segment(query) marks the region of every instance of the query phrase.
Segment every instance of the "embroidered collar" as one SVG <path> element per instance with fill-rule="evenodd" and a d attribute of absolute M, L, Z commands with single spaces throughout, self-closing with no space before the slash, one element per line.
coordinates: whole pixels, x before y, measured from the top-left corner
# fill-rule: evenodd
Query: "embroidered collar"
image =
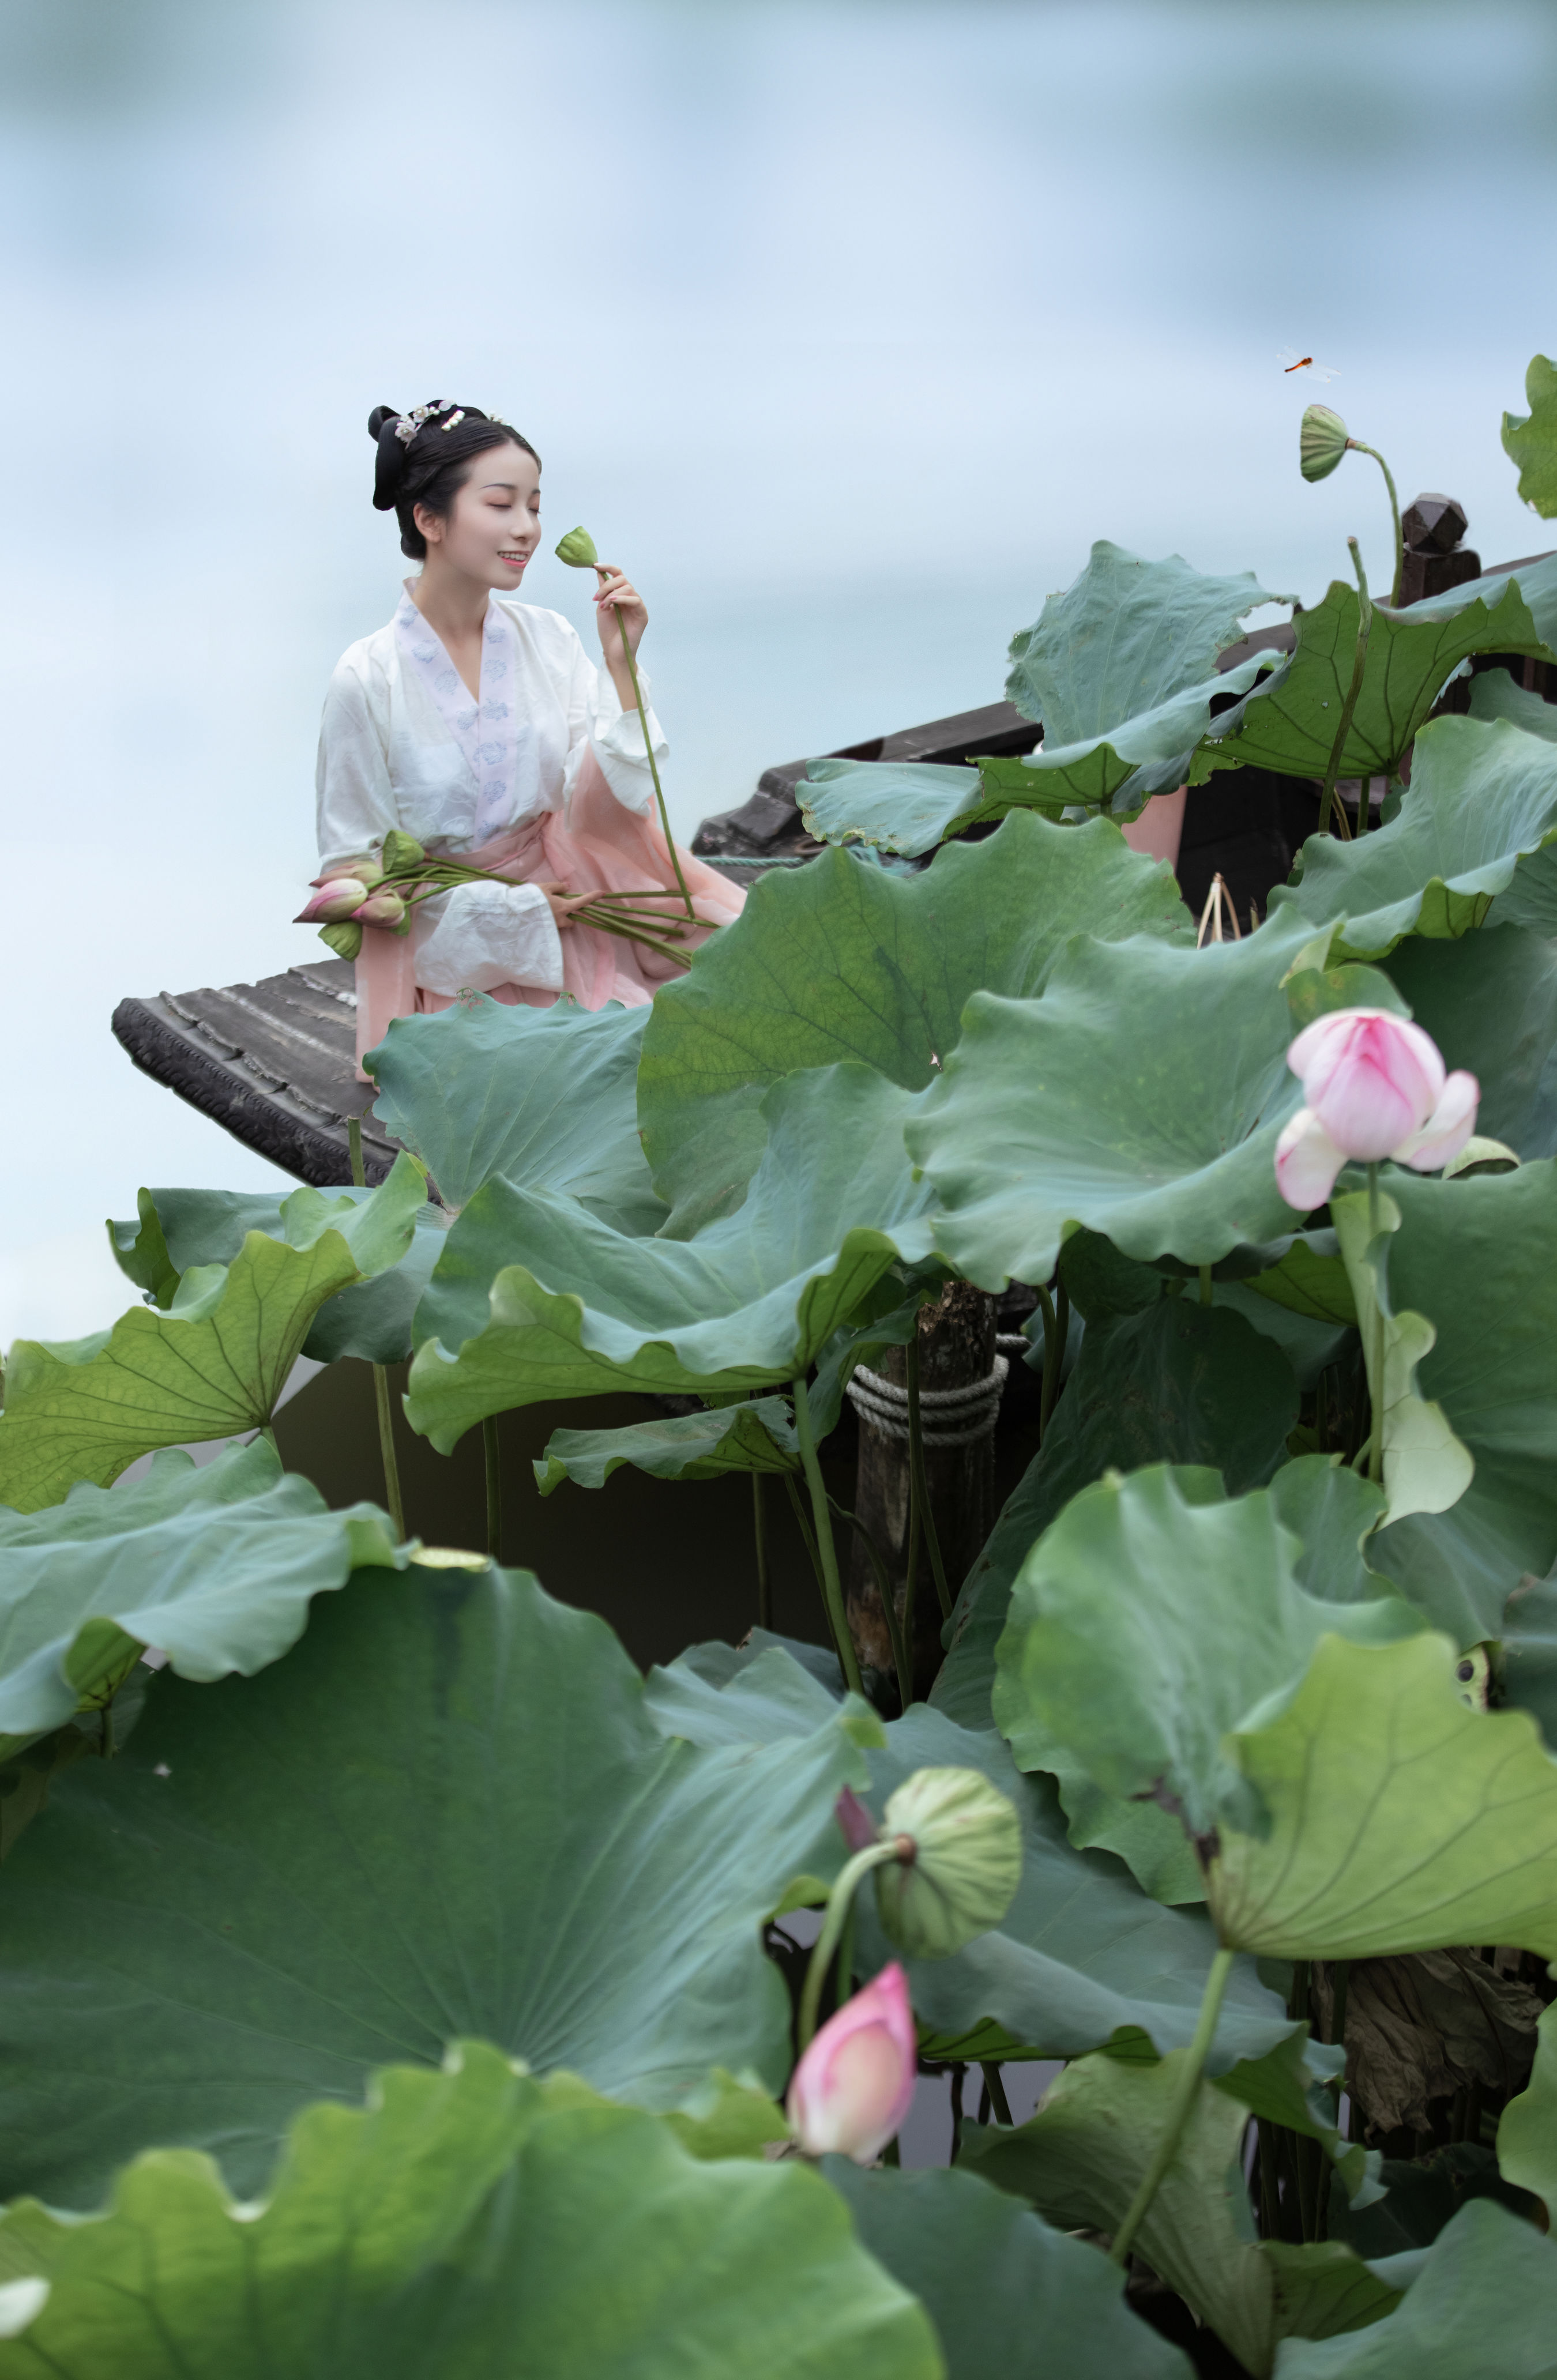
<path fill-rule="evenodd" d="M 517 634 L 512 620 L 498 603 L 490 601 L 483 633 L 479 699 L 474 701 L 444 644 L 415 605 L 407 582 L 394 622 L 401 654 L 412 667 L 453 735 L 468 768 L 476 791 L 471 840 L 480 844 L 512 822 L 517 791 L 517 724 L 515 701 Z"/>

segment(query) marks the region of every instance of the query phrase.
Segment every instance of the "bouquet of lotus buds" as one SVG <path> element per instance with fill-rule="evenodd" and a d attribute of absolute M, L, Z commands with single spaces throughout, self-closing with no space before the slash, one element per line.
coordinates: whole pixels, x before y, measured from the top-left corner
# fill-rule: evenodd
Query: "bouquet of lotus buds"
<path fill-rule="evenodd" d="M 451 858 L 431 856 L 414 837 L 393 829 L 384 838 L 380 856 L 344 863 L 328 875 L 313 880 L 313 896 L 294 922 L 319 924 L 322 940 L 340 957 L 354 960 L 360 950 L 364 928 L 371 926 L 401 935 L 409 933 L 414 907 L 464 882 L 493 882 L 513 890 L 514 879 Z M 703 929 L 709 922 L 683 912 L 681 892 L 664 888 L 648 887 L 625 892 L 602 892 L 571 910 L 573 919 L 606 933 L 632 940 L 685 963 L 687 953 L 679 948 L 692 925 Z"/>

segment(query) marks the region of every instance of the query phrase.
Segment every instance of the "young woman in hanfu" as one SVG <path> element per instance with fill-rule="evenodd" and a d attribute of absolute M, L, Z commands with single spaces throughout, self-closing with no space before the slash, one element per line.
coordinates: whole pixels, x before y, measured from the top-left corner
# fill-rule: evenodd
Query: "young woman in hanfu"
<path fill-rule="evenodd" d="M 613 1001 L 641 1005 L 679 964 L 645 942 L 597 929 L 573 914 L 598 894 L 677 891 L 675 864 L 655 811 L 651 773 L 622 640 L 623 626 L 635 655 L 648 620 L 644 601 L 619 569 L 602 572 L 595 601 L 604 665 L 591 662 L 575 628 L 558 613 L 511 601 L 541 540 L 539 456 L 518 432 L 476 409 L 434 402 L 404 417 L 377 407 L 368 424 L 377 447 L 374 507 L 397 513 L 403 552 L 421 564 L 387 625 L 348 648 L 334 673 L 325 699 L 316 781 L 322 876 L 380 853 L 387 832 L 399 828 L 434 856 L 456 858 L 509 880 L 465 883 L 415 905 L 408 936 L 368 925 L 357 962 L 359 1063 L 396 1015 L 445 1007 L 466 990 L 507 1002 L 549 1005 L 566 992 L 591 1010 Z M 684 949 L 739 913 L 745 896 L 678 847 L 681 869 L 703 929 L 687 929 Z M 649 728 L 662 769 L 667 749 L 639 673 Z"/>

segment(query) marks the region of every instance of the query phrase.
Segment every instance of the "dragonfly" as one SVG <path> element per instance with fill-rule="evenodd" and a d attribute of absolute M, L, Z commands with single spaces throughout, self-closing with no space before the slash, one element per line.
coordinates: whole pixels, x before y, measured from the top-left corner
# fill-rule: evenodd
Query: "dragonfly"
<path fill-rule="evenodd" d="M 1334 369 L 1320 363 L 1310 355 L 1300 354 L 1295 347 L 1287 346 L 1278 351 L 1277 359 L 1286 374 L 1301 374 L 1325 383 L 1340 376 Z"/>

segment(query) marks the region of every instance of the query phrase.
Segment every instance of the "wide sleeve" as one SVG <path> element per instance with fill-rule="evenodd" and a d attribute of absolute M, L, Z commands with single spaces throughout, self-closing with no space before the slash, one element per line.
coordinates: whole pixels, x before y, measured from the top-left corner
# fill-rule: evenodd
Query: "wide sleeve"
<path fill-rule="evenodd" d="M 560 937 L 546 897 L 537 883 L 466 883 L 419 905 L 416 915 L 415 978 L 419 985 L 452 999 L 463 990 L 489 991 L 506 982 L 560 993 L 564 981 Z"/>
<path fill-rule="evenodd" d="M 653 782 L 644 747 L 643 730 L 636 707 L 624 712 L 610 671 L 591 660 L 579 636 L 568 626 L 571 642 L 568 703 L 569 749 L 564 773 L 564 808 L 568 805 L 586 749 L 591 749 L 613 794 L 625 808 L 640 816 L 649 813 L 653 800 Z M 668 744 L 652 709 L 649 679 L 640 667 L 639 674 L 657 766 L 663 771 L 669 758 Z"/>
<path fill-rule="evenodd" d="M 387 722 L 375 719 L 365 679 L 347 656 L 335 669 L 326 691 L 316 769 L 317 830 L 322 874 L 345 860 L 367 856 L 397 822 L 387 764 Z"/>

